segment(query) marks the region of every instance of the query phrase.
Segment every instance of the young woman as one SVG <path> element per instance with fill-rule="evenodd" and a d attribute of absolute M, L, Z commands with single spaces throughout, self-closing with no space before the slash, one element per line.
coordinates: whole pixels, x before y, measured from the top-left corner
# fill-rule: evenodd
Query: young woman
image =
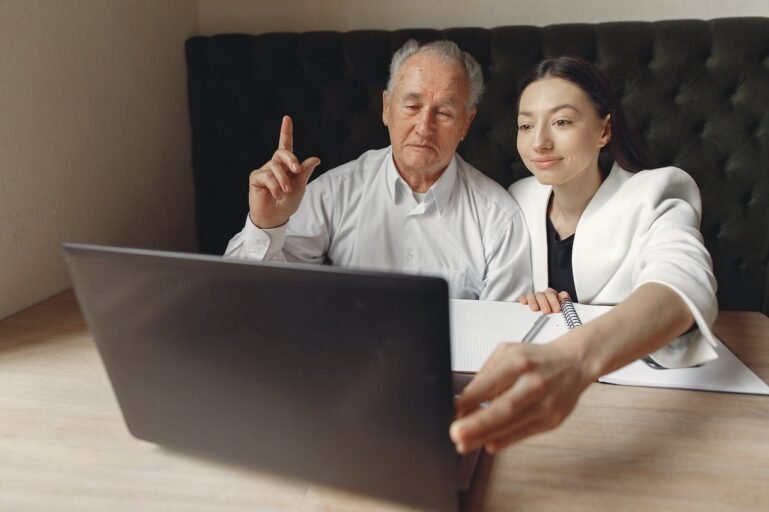
<path fill-rule="evenodd" d="M 492 452 L 529 435 L 558 426 L 573 409 L 582 391 L 599 377 L 648 354 L 662 367 L 692 366 L 716 357 L 711 325 L 718 313 L 711 260 L 699 231 L 701 205 L 698 187 L 688 174 L 674 166 L 650 170 L 629 139 L 620 106 L 605 75 L 593 65 L 579 58 L 562 57 L 541 62 L 524 81 L 519 99 L 517 147 L 522 159 L 534 176 L 515 183 L 509 190 L 523 210 L 530 234 L 534 290 L 545 290 L 520 299 L 534 310 L 559 311 L 559 298 L 568 297 L 580 303 L 617 305 L 610 312 L 544 346 L 515 343 L 501 344 L 457 401 L 458 417 L 449 432 L 461 453 L 483 445 Z M 601 171 L 598 155 L 608 151 L 615 163 L 608 172 Z M 483 401 L 491 401 L 486 408 L 478 409 Z"/>

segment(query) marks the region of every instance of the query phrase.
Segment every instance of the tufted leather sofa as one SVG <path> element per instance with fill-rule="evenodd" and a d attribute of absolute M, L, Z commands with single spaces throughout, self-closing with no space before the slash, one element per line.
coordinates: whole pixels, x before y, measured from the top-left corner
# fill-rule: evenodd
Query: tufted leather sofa
<path fill-rule="evenodd" d="M 675 165 L 689 172 L 700 186 L 703 199 L 702 233 L 714 260 L 720 308 L 769 311 L 769 37 L 769 18 L 727 18 L 708 21 L 616 22 L 610 23 L 427 30 L 279 33 L 256 35 L 233 34 L 190 38 L 186 44 L 198 232 L 201 252 L 222 253 L 229 238 L 242 227 L 247 210 L 247 175 L 270 158 L 276 147 L 281 115 L 288 112 L 295 120 L 295 149 L 300 158 L 315 155 L 323 161 L 316 174 L 354 158 L 366 150 L 388 145 L 387 133 L 381 121 L 381 92 L 385 85 L 391 53 L 410 37 L 420 40 L 448 38 L 473 54 L 483 67 L 488 86 L 469 134 L 458 150 L 463 157 L 505 187 L 528 174 L 517 154 L 515 144 L 515 105 L 518 83 L 525 71 L 543 58 L 574 53 L 596 63 L 610 75 L 625 107 L 632 133 L 656 166 Z"/>

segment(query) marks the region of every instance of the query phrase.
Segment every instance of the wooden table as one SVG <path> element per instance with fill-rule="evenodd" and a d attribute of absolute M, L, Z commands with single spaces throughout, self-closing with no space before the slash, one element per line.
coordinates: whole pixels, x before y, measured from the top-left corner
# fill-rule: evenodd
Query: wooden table
<path fill-rule="evenodd" d="M 185 456 L 132 438 L 126 430 L 105 373 L 71 291 L 66 292 L 0 322 L 0 510 L 157 511 L 236 511 L 289 510 L 394 511 L 398 507 L 345 493 Z M 467 510 L 582 511 L 769 510 L 769 397 L 689 391 L 635 388 L 596 384 L 586 391 L 572 416 L 556 431 L 536 436 L 482 461 Z M 722 312 L 715 329 L 724 342 L 765 381 L 769 381 L 769 317 L 751 312 Z"/>

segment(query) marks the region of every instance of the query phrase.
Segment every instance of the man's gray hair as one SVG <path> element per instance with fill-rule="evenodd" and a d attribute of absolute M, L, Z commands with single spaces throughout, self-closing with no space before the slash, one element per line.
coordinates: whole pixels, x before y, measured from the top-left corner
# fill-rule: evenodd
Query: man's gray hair
<path fill-rule="evenodd" d="M 393 55 L 390 66 L 390 74 L 387 87 L 387 95 L 392 95 L 397 74 L 404 62 L 412 56 L 418 53 L 428 52 L 437 56 L 448 62 L 456 62 L 462 65 L 468 78 L 470 92 L 467 104 L 468 111 L 476 107 L 484 90 L 484 81 L 480 65 L 470 54 L 461 50 L 456 43 L 446 40 L 434 41 L 421 45 L 415 39 L 410 39 L 399 49 Z"/>

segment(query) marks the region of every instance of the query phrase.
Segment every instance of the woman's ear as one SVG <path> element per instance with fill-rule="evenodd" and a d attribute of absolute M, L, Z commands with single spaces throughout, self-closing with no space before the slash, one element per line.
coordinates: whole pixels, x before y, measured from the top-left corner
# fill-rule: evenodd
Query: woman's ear
<path fill-rule="evenodd" d="M 611 114 L 607 114 L 603 121 L 603 130 L 598 142 L 598 146 L 602 148 L 608 144 L 611 140 L 612 136 L 612 125 Z"/>

